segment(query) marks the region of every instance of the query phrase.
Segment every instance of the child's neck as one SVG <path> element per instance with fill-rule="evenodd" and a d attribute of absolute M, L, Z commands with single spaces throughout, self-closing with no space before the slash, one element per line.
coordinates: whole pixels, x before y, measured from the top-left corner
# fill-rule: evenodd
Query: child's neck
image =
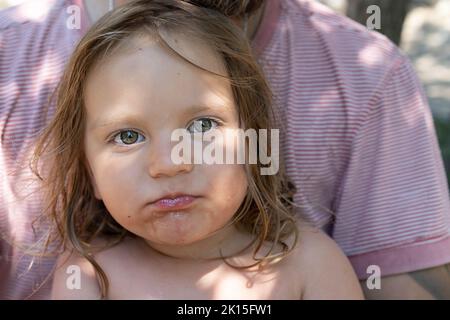
<path fill-rule="evenodd" d="M 230 226 L 222 230 L 221 230 L 207 238 L 188 245 L 164 245 L 152 243 L 148 241 L 145 241 L 152 249 L 163 255 L 174 258 L 188 260 L 212 260 L 221 259 L 221 254 L 225 257 L 234 255 L 238 253 L 248 246 L 252 240 L 251 235 L 245 233 L 237 230 L 235 226 Z M 250 252 L 253 245 L 248 248 L 242 254 Z"/>

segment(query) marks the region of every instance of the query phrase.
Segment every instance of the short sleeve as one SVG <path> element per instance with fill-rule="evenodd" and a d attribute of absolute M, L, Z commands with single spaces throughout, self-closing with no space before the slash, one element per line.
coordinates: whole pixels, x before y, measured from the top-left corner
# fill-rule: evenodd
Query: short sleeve
<path fill-rule="evenodd" d="M 379 87 L 354 134 L 352 142 L 351 155 L 336 198 L 336 217 L 332 232 L 333 237 L 350 259 L 360 279 L 367 278 L 366 270 L 369 265 L 376 265 L 380 267 L 382 275 L 401 273 L 432 267 L 450 262 L 450 241 L 448 237 L 450 224 L 449 194 L 444 167 L 435 131 L 432 115 L 423 90 L 408 59 L 402 56 Z"/>

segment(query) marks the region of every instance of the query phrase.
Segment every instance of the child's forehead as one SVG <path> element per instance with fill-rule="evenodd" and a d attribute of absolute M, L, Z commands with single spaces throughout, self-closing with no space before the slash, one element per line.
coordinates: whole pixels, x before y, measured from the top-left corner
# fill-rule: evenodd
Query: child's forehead
<path fill-rule="evenodd" d="M 87 80 L 84 96 L 89 122 L 115 110 L 121 112 L 132 107 L 143 112 L 151 112 L 149 106 L 175 106 L 182 107 L 194 105 L 225 105 L 234 106 L 233 94 L 228 80 L 199 69 L 186 62 L 175 53 L 161 45 L 152 37 L 138 35 L 127 40 L 128 42 L 120 47 L 120 51 L 115 51 L 96 67 L 100 69 L 91 70 Z M 182 36 L 169 38 L 175 45 L 179 45 L 176 50 L 185 50 L 181 54 L 189 55 L 185 59 L 193 60 L 202 58 L 206 61 L 198 60 L 202 67 L 216 72 L 221 70 L 220 60 L 211 50 L 201 43 L 190 45 L 189 38 Z M 203 54 L 207 49 L 212 56 L 208 56 L 212 60 L 207 60 L 205 55 L 195 56 L 195 54 Z M 167 59 L 163 58 L 166 53 L 171 56 Z"/>
<path fill-rule="evenodd" d="M 158 34 L 147 32 L 139 32 L 123 40 L 113 55 L 128 54 L 140 51 L 153 46 L 158 46 L 164 48 L 168 56 L 176 57 L 187 63 L 190 63 L 202 69 L 227 77 L 227 72 L 223 61 L 219 54 L 213 50 L 212 46 L 199 38 L 185 33 L 173 31 L 169 32 L 162 30 Z"/>

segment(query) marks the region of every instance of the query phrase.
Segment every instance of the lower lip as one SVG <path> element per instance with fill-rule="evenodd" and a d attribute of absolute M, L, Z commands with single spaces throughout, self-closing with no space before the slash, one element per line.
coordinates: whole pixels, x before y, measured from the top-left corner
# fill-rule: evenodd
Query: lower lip
<path fill-rule="evenodd" d="M 164 210 L 168 210 L 172 211 L 175 210 L 179 210 L 187 208 L 194 202 L 197 197 L 191 196 L 182 196 L 172 199 L 162 199 L 155 202 L 153 204 L 157 209 Z"/>

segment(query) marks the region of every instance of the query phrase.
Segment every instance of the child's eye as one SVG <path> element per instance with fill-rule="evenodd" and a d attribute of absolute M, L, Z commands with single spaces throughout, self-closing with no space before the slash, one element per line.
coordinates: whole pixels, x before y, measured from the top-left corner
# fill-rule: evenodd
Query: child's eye
<path fill-rule="evenodd" d="M 197 133 L 195 132 L 201 133 L 206 132 L 214 128 L 216 128 L 219 124 L 219 122 L 215 120 L 208 118 L 201 118 L 196 120 L 189 126 L 187 130 L 191 133 Z"/>
<path fill-rule="evenodd" d="M 143 137 L 141 134 L 136 131 L 128 129 L 129 130 L 124 130 L 119 132 L 112 137 L 114 138 L 110 140 L 114 141 L 117 144 L 131 145 L 132 144 L 143 141 L 143 139 L 142 138 L 139 142 L 139 136 Z M 119 141 L 119 140 L 123 142 L 119 142 Z"/>

